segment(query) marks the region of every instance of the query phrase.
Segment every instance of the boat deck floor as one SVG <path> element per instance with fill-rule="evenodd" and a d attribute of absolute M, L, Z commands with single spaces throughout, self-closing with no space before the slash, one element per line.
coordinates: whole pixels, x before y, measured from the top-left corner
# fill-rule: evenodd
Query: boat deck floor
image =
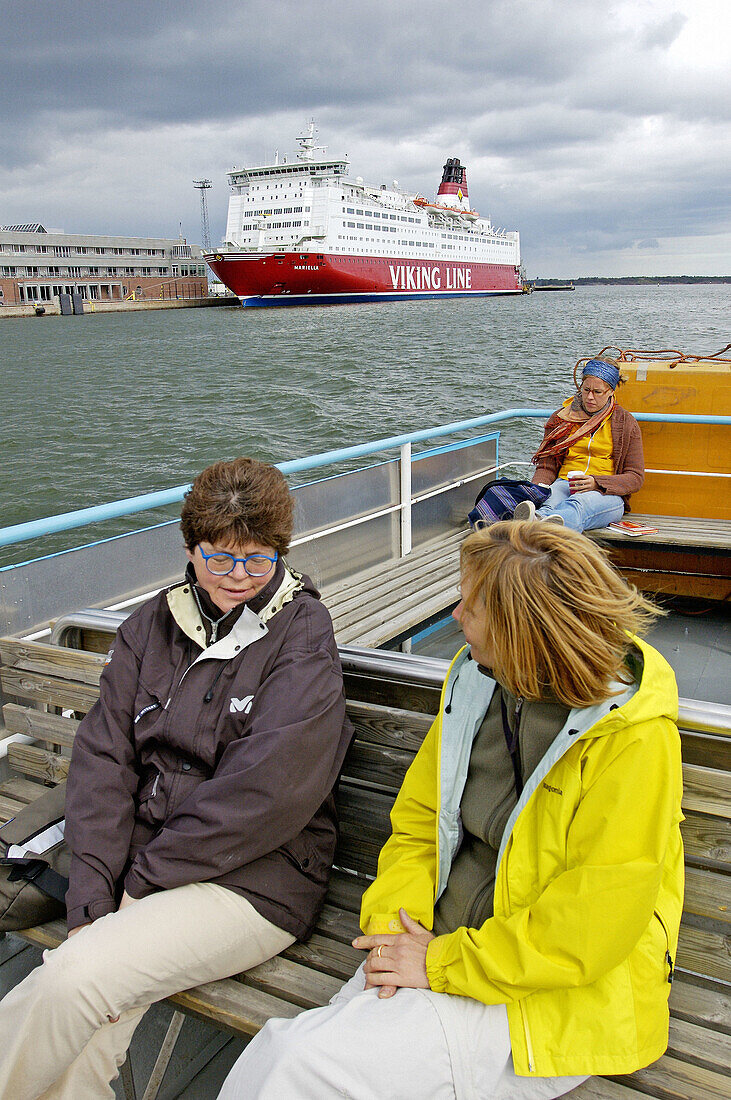
<path fill-rule="evenodd" d="M 729 677 L 729 655 L 731 651 L 731 612 L 727 606 L 710 607 L 703 602 L 683 601 L 676 602 L 665 618 L 657 619 L 646 639 L 664 656 L 675 672 L 681 697 L 731 705 L 731 681 Z M 415 637 L 412 644 L 412 652 L 426 656 L 450 659 L 465 642 L 456 623 L 448 616 Z"/>

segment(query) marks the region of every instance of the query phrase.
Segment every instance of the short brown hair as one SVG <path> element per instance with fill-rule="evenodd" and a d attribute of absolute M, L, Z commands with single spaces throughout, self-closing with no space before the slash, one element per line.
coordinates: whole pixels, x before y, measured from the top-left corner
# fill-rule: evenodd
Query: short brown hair
<path fill-rule="evenodd" d="M 185 497 L 181 513 L 181 527 L 186 547 L 192 551 L 203 539 L 211 544 L 234 545 L 253 543 L 273 548 L 283 555 L 289 548 L 293 526 L 293 503 L 285 478 L 276 467 L 247 457 L 240 457 L 230 461 L 220 461 L 204 469 L 196 478 Z"/>
<path fill-rule="evenodd" d="M 493 670 L 497 679 L 516 696 L 537 699 L 552 696 L 571 708 L 592 705 L 612 696 L 612 681 L 626 682 L 627 674 L 623 666 L 632 641 L 628 635 L 644 633 L 657 615 L 664 614 L 618 575 L 596 543 L 577 532 L 550 522 L 508 521 L 495 524 L 468 537 L 461 547 L 461 569 L 468 591 L 466 604 L 471 608 L 478 601 L 486 606 L 487 648 L 493 655 Z"/>

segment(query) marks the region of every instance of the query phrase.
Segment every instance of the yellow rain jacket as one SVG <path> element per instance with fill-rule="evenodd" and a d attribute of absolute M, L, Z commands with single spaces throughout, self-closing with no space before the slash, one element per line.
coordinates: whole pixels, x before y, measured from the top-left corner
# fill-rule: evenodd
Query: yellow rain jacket
<path fill-rule="evenodd" d="M 506 827 L 498 857 L 493 914 L 480 928 L 463 927 L 430 941 L 426 962 L 431 989 L 506 1006 L 516 1074 L 531 1076 L 562 1076 L 629 1073 L 656 1060 L 667 1049 L 668 1000 L 683 900 L 683 853 L 680 833 L 682 780 L 680 744 L 677 728 L 677 687 L 672 669 L 653 648 L 633 638 L 645 661 L 633 685 L 615 685 L 620 693 L 598 706 L 574 710 L 524 789 Z M 428 929 L 460 841 L 459 807 L 472 745 L 495 684 L 480 672 L 465 647 L 453 661 L 443 688 L 440 712 L 408 772 L 392 812 L 392 834 L 381 852 L 377 878 L 364 895 L 360 922 L 365 934 L 403 932 L 398 916 L 400 906 Z"/>

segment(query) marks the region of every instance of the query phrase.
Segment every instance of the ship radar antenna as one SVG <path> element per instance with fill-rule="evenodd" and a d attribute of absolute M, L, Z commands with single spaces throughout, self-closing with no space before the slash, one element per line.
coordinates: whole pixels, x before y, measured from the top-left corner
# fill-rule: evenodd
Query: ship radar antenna
<path fill-rule="evenodd" d="M 314 123 L 314 119 L 311 119 L 305 131 L 296 138 L 300 145 L 300 149 L 297 155 L 299 160 L 309 162 L 316 160 L 315 154 L 320 153 L 324 155 L 326 151 L 325 147 L 315 146 L 315 136 L 318 132 Z"/>
<path fill-rule="evenodd" d="M 212 181 L 208 179 L 193 180 L 194 187 L 200 191 L 201 199 L 201 230 L 202 238 L 201 243 L 204 251 L 211 251 L 211 244 L 209 223 L 206 192 L 212 185 Z"/>

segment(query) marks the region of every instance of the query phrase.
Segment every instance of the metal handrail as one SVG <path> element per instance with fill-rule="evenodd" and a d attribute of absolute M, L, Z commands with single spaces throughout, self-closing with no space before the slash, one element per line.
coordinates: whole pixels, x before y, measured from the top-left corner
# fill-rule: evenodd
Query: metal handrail
<path fill-rule="evenodd" d="M 343 672 L 388 677 L 389 680 L 441 688 L 451 661 L 445 659 L 356 646 L 338 646 Z M 52 629 L 50 640 L 51 644 L 78 649 L 79 631 L 83 629 L 108 630 L 111 636 L 128 614 L 95 609 L 84 609 L 59 618 Z M 679 699 L 678 725 L 682 730 L 713 734 L 731 733 L 731 706 L 715 702 L 683 698 Z"/>
<path fill-rule="evenodd" d="M 364 457 L 386 450 L 409 447 L 414 443 L 437 439 L 457 433 L 520 418 L 548 418 L 554 409 L 516 408 L 431 428 L 384 438 L 365 444 L 322 452 L 316 455 L 275 464 L 286 475 L 317 469 L 355 458 Z M 123 499 L 54 516 L 13 525 L 0 529 L 0 547 L 16 544 L 23 541 L 109 519 L 130 515 L 179 502 L 190 488 L 190 483 L 163 490 Z M 731 425 L 731 416 L 635 413 L 638 421 L 706 425 Z"/>

